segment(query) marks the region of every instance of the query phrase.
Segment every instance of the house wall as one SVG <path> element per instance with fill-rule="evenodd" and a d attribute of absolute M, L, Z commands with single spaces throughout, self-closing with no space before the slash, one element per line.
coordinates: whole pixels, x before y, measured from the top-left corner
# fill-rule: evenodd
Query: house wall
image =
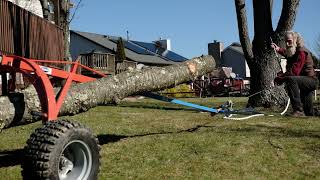
<path fill-rule="evenodd" d="M 287 72 L 286 71 L 287 60 L 285 58 L 281 58 L 281 62 L 280 65 L 281 63 L 281 68 L 283 72 Z"/>
<path fill-rule="evenodd" d="M 39 0 L 7 0 L 17 5 L 22 8 L 27 10 L 33 13 L 34 14 L 43 18 L 43 13 L 41 4 Z"/>
<path fill-rule="evenodd" d="M 246 71 L 245 72 L 246 76 L 244 77 L 249 78 L 251 77 L 250 73 L 250 69 L 245 59 L 245 69 Z"/>
<path fill-rule="evenodd" d="M 93 51 L 99 51 L 105 53 L 113 53 L 112 51 L 97 44 L 89 40 L 74 33 L 71 33 L 70 36 L 70 50 L 72 58 L 74 61 L 80 54 L 84 54 L 89 53 Z"/>
<path fill-rule="evenodd" d="M 230 49 L 226 49 L 222 54 L 221 65 L 227 67 L 232 67 L 232 71 L 237 74 L 241 77 L 244 78 L 250 77 L 250 73 L 249 68 L 243 55 L 235 51 Z"/>

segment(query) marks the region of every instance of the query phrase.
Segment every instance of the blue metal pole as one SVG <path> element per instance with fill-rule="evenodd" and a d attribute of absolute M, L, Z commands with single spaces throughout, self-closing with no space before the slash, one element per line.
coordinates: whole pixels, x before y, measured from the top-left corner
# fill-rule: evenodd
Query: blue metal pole
<path fill-rule="evenodd" d="M 176 99 L 172 98 L 165 97 L 154 93 L 148 92 L 146 93 L 144 93 L 143 96 L 155 99 L 162 101 L 168 102 L 185 106 L 200 110 L 213 113 L 219 113 L 219 111 L 217 109 L 211 108 L 204 106 L 199 105 L 191 103 Z"/>

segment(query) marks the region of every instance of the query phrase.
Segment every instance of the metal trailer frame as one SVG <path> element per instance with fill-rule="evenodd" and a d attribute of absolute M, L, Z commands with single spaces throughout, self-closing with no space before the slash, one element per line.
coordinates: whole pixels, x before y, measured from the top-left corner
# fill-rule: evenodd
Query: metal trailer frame
<path fill-rule="evenodd" d="M 103 77 L 107 75 L 105 75 L 81 64 L 78 61 L 74 62 L 59 61 L 41 60 L 37 60 L 25 58 L 19 56 L 11 55 L 0 55 L 0 72 L 5 72 L 12 73 L 19 72 L 25 75 L 35 87 L 38 94 L 41 105 L 42 112 L 40 113 L 44 121 L 52 121 L 58 119 L 58 114 L 63 102 L 66 95 L 71 86 L 72 82 L 77 82 L 82 83 L 97 80 L 93 78 L 79 74 L 77 74 L 77 69 L 80 67 L 93 72 Z M 60 92 L 55 95 L 53 85 L 49 78 L 50 76 L 65 79 L 66 81 Z M 67 72 L 56 68 L 44 66 L 39 65 L 38 63 L 47 63 L 58 64 L 71 65 L 71 71 Z M 15 83 L 13 80 L 11 83 Z"/>

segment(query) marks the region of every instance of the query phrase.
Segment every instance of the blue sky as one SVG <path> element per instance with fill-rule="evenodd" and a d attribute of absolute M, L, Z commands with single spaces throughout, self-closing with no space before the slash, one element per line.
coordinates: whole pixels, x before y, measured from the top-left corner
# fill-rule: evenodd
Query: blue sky
<path fill-rule="evenodd" d="M 131 40 L 150 42 L 161 38 L 163 39 L 170 38 L 173 51 L 174 51 L 188 58 L 207 54 L 207 44 L 215 40 L 223 42 L 225 47 L 229 46 L 233 42 L 239 42 L 234 0 L 163 0 L 159 1 L 145 0 L 116 0 L 112 1 L 98 0 L 82 0 L 82 4 L 71 23 L 71 29 L 76 30 L 123 37 L 126 38 L 127 34 L 126 31 L 129 31 L 129 36 Z M 305 39 L 306 46 L 315 52 L 315 44 L 316 40 L 320 34 L 320 9 L 320 0 L 301 0 L 295 25 L 293 30 L 300 32 Z M 282 4 L 282 0 L 274 0 L 273 26 L 276 28 L 279 17 Z M 252 0 L 247 0 L 247 10 L 251 41 L 253 34 Z"/>

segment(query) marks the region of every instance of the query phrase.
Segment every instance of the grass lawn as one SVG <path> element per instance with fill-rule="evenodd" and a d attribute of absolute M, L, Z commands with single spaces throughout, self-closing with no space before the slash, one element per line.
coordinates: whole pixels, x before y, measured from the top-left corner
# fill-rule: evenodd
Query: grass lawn
<path fill-rule="evenodd" d="M 191 111 L 184 107 L 149 99 L 125 101 L 118 106 L 100 106 L 78 115 L 66 118 L 80 121 L 92 129 L 98 137 L 101 147 L 101 167 L 99 179 L 320 179 L 320 121 L 319 117 L 305 118 L 295 118 L 276 115 L 272 117 L 268 116 L 258 117 L 243 121 L 225 120 L 222 115 L 210 116 L 210 114 Z M 21 151 L 34 128 L 41 127 L 41 122 L 35 123 L 3 130 L 0 137 L 0 179 L 21 179 L 20 171 Z M 190 102 L 196 102 L 210 107 L 219 105 L 228 98 L 208 98 L 206 99 L 184 99 Z M 231 98 L 238 107 L 244 107 L 246 98 Z"/>

